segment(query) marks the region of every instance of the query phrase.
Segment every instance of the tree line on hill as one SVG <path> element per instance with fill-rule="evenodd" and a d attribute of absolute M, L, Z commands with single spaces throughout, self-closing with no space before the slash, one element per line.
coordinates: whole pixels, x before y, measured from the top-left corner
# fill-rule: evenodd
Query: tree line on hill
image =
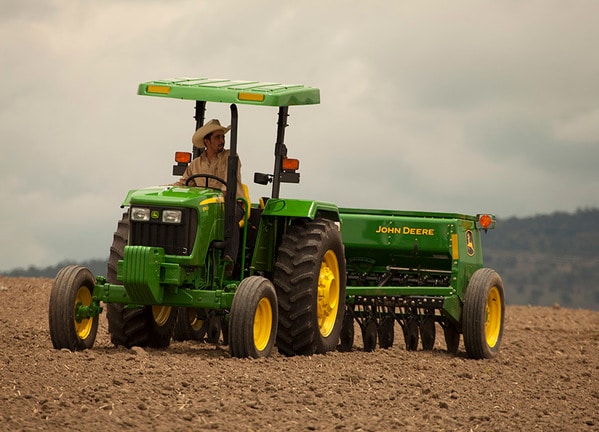
<path fill-rule="evenodd" d="M 511 304 L 524 304 L 548 306 L 557 305 L 565 307 L 599 310 L 599 209 L 580 209 L 572 214 L 561 212 L 524 218 L 508 218 L 504 220 L 498 219 L 496 229 L 488 231 L 483 237 L 483 244 L 485 259 L 485 266 L 496 269 L 502 277 L 506 292 L 506 301 Z"/>
<path fill-rule="evenodd" d="M 87 260 L 78 262 L 66 260 L 60 262 L 54 265 L 41 268 L 33 265 L 25 268 L 18 268 L 8 271 L 0 273 L 0 275 L 10 277 L 25 277 L 54 278 L 61 269 L 66 266 L 76 264 L 87 268 L 95 275 L 100 275 L 105 276 L 107 271 L 107 260 L 97 259 Z"/>
<path fill-rule="evenodd" d="M 557 212 L 547 215 L 541 215 L 523 218 L 513 217 L 504 219 L 498 218 L 496 228 L 482 235 L 484 262 L 485 266 L 495 269 L 501 276 L 504 283 L 507 304 L 553 306 L 599 310 L 599 209 L 581 209 L 573 213 Z M 56 265 L 43 268 L 33 266 L 11 270 L 1 275 L 15 277 L 39 277 L 54 278 L 61 268 L 69 264 L 77 264 L 87 267 L 96 275 L 106 275 L 107 260 L 95 259 L 77 263 L 64 261 Z"/>

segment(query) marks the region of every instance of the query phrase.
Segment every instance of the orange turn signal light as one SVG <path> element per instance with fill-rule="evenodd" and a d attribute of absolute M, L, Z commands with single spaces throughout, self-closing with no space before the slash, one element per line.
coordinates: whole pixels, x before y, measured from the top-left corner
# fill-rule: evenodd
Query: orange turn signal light
<path fill-rule="evenodd" d="M 487 214 L 480 214 L 478 218 L 479 223 L 480 227 L 484 229 L 487 229 L 492 225 L 493 221 L 493 217 Z"/>
<path fill-rule="evenodd" d="M 168 86 L 162 85 L 148 85 L 147 88 L 147 92 L 150 93 L 165 94 L 169 94 L 171 90 L 172 89 Z"/>
<path fill-rule="evenodd" d="M 239 92 L 238 95 L 238 99 L 242 101 L 246 101 L 263 102 L 265 98 L 264 94 L 255 93 L 243 92 Z"/>
<path fill-rule="evenodd" d="M 282 165 L 282 169 L 285 171 L 295 171 L 299 169 L 299 160 L 297 159 L 283 158 Z"/>
<path fill-rule="evenodd" d="M 187 152 L 176 152 L 175 155 L 175 161 L 179 163 L 190 163 L 191 161 L 191 153 Z"/>

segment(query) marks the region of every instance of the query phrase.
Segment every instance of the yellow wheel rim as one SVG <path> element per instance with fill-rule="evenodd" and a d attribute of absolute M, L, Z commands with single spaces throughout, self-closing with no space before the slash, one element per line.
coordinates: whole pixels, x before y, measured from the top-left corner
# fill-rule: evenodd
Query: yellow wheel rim
<path fill-rule="evenodd" d="M 498 341 L 501 328 L 502 316 L 502 310 L 500 293 L 497 287 L 493 286 L 490 291 L 487 298 L 485 327 L 486 341 L 489 347 L 494 347 Z"/>
<path fill-rule="evenodd" d="M 161 327 L 161 326 L 165 325 L 168 320 L 170 316 L 172 307 L 170 306 L 152 306 L 152 311 L 154 320 L 157 325 Z"/>
<path fill-rule="evenodd" d="M 76 332 L 78 337 L 83 340 L 87 338 L 90 335 L 93 324 L 93 318 L 84 318 L 78 322 L 76 319 L 74 323 Z M 75 302 L 75 316 L 76 314 L 78 305 L 89 307 L 92 301 L 92 297 L 90 292 L 88 288 L 82 285 L 78 290 L 76 295 Z"/>
<path fill-rule="evenodd" d="M 268 298 L 264 297 L 259 301 L 255 312 L 253 329 L 254 343 L 258 351 L 261 351 L 265 349 L 270 339 L 273 320 L 272 305 Z"/>
<path fill-rule="evenodd" d="M 339 297 L 340 291 L 339 284 L 340 278 L 338 261 L 336 255 L 332 250 L 328 250 L 325 254 L 322 262 L 319 276 L 318 285 L 317 313 L 320 333 L 324 337 L 328 337 L 333 330 L 337 317 L 339 305 Z"/>
<path fill-rule="evenodd" d="M 204 325 L 204 321 L 203 319 L 199 319 L 197 315 L 197 310 L 193 309 L 189 308 L 191 309 L 188 309 L 188 316 L 190 327 L 195 331 L 199 331 L 202 327 Z"/>

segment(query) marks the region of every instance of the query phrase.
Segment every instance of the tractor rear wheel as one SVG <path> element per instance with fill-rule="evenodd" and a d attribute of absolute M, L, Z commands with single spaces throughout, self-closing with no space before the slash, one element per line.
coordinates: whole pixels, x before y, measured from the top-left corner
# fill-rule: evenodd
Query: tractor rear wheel
<path fill-rule="evenodd" d="M 222 326 L 221 319 L 217 316 L 213 314 L 208 318 L 207 325 L 207 342 L 211 344 L 218 344 L 220 340 Z"/>
<path fill-rule="evenodd" d="M 106 304 L 107 311 L 108 327 L 112 343 L 116 346 L 124 346 L 128 348 L 135 346 L 159 348 L 165 348 L 169 346 L 176 319 L 176 308 L 165 306 L 128 307 L 122 304 L 114 303 Z M 110 249 L 107 272 L 107 283 L 118 284 L 117 275 L 118 261 L 123 258 L 124 248 L 127 244 L 130 225 L 128 212 L 125 212 L 119 222 L 113 238 L 113 243 Z"/>
<path fill-rule="evenodd" d="M 205 309 L 182 307 L 178 309 L 177 319 L 174 331 L 174 339 L 178 341 L 194 340 L 195 341 L 204 341 L 206 336 L 207 326 L 206 317 L 207 315 Z"/>
<path fill-rule="evenodd" d="M 72 351 L 88 349 L 93 346 L 97 333 L 99 316 L 83 317 L 76 316 L 83 313 L 85 308 L 92 306 L 92 296 L 96 280 L 90 270 L 81 266 L 72 265 L 63 268 L 59 271 L 55 279 L 50 293 L 49 310 L 49 327 L 51 338 L 54 348 L 59 349 L 66 348 Z"/>
<path fill-rule="evenodd" d="M 462 317 L 462 329 L 466 351 L 469 357 L 475 359 L 485 359 L 494 358 L 498 353 L 502 336 L 505 311 L 504 292 L 502 279 L 494 270 L 487 268 L 481 268 L 474 273 L 468 284 L 465 296 Z"/>
<path fill-rule="evenodd" d="M 175 308 L 168 306 L 159 306 L 126 307 L 120 304 L 107 304 L 107 315 L 109 327 L 109 331 L 111 335 L 111 342 L 116 346 L 123 346 L 129 348 L 135 346 L 157 348 L 166 348 L 169 346 L 176 320 L 176 315 Z"/>
<path fill-rule="evenodd" d="M 344 249 L 339 228 L 333 221 L 324 219 L 298 221 L 288 227 L 287 231 L 283 236 L 275 266 L 274 279 L 279 305 L 279 328 L 277 336 L 278 351 L 287 356 L 298 355 L 310 355 L 316 353 L 324 353 L 335 350 L 339 340 L 344 317 L 346 280 Z"/>
<path fill-rule="evenodd" d="M 249 357 L 256 358 L 268 357 L 273 350 L 276 338 L 278 310 L 276 292 L 274 286 L 268 279 L 258 276 L 251 276 L 241 281 L 234 295 L 230 311 L 229 326 L 229 349 L 232 357 L 245 358 Z"/>

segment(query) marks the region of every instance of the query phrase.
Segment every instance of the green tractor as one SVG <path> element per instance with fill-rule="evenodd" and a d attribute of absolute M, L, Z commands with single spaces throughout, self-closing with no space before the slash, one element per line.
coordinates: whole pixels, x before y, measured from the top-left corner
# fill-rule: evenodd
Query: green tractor
<path fill-rule="evenodd" d="M 197 79 L 150 81 L 138 86 L 138 94 L 195 101 L 196 129 L 203 126 L 207 102 L 229 103 L 231 130 L 227 180 L 206 175 L 206 187 L 186 186 L 163 186 L 129 191 L 122 205 L 126 210 L 115 231 L 106 276 L 95 276 L 86 268 L 74 265 L 61 269 L 53 284 L 49 306 L 50 335 L 55 349 L 83 350 L 94 346 L 100 316 L 105 304 L 111 340 L 116 346 L 166 348 L 172 340 L 205 340 L 228 345 L 232 357 L 267 357 L 275 350 L 287 356 L 352 350 L 355 322 L 360 326 L 365 351 L 393 346 L 395 322 L 402 327 L 407 350 L 415 350 L 420 339 L 423 349 L 433 349 L 437 324 L 443 328 L 448 351 L 457 352 L 461 333 L 470 358 L 492 358 L 497 354 L 502 336 L 505 304 L 503 285 L 498 273 L 483 267 L 480 232 L 495 227 L 493 215 L 467 215 L 379 210 L 341 209 L 329 202 L 280 198 L 281 182 L 299 183 L 298 161 L 287 157 L 285 135 L 289 106 L 319 104 L 321 95 L 317 88 L 261 82 Z M 235 187 L 225 187 L 226 192 L 208 187 L 208 177 L 225 185 L 237 183 L 237 159 L 238 105 L 264 105 L 278 108 L 273 173 L 254 173 L 254 183 L 273 186 L 271 195 L 256 202 L 236 197 Z M 236 230 L 240 231 L 240 255 L 231 273 L 223 252 Z M 173 174 L 181 176 L 191 159 L 199 156 L 199 148 L 190 153 L 177 153 Z M 242 201 L 247 211 L 241 223 L 234 220 L 237 201 Z"/>
<path fill-rule="evenodd" d="M 173 336 L 177 340 L 206 338 L 218 343 L 221 331 L 233 357 L 261 357 L 270 355 L 276 342 L 279 351 L 286 355 L 322 353 L 335 349 L 339 339 L 344 312 L 345 286 L 345 262 L 337 207 L 331 203 L 279 199 L 281 182 L 298 182 L 297 161 L 288 158 L 284 139 L 289 106 L 319 103 L 319 90 L 299 85 L 292 86 L 268 83 L 202 79 L 173 81 L 159 81 L 140 84 L 137 92 L 142 95 L 195 100 L 196 129 L 202 126 L 207 102 L 229 103 L 231 115 L 230 153 L 228 183 L 236 185 L 238 163 L 237 144 L 238 104 L 278 106 L 278 123 L 273 174 L 255 174 L 255 181 L 265 184 L 272 183 L 272 196 L 257 203 L 245 202 L 247 211 L 241 227 L 234 217 L 236 203 L 235 188 L 217 189 L 206 187 L 163 186 L 130 191 L 122 204 L 129 209 L 119 222 L 110 252 L 107 276 L 94 278 L 89 270 L 79 266 L 67 266 L 57 274 L 51 294 L 49 312 L 50 331 L 54 347 L 74 350 L 90 348 L 95 340 L 99 316 L 105 303 L 112 343 L 123 346 L 168 347 Z M 223 251 L 234 230 L 241 230 L 241 252 L 232 276 L 228 276 Z M 173 174 L 181 175 L 190 159 L 179 153 L 178 164 L 173 167 Z M 195 147 L 191 156 L 200 156 Z M 216 178 L 224 186 L 226 180 Z"/>

